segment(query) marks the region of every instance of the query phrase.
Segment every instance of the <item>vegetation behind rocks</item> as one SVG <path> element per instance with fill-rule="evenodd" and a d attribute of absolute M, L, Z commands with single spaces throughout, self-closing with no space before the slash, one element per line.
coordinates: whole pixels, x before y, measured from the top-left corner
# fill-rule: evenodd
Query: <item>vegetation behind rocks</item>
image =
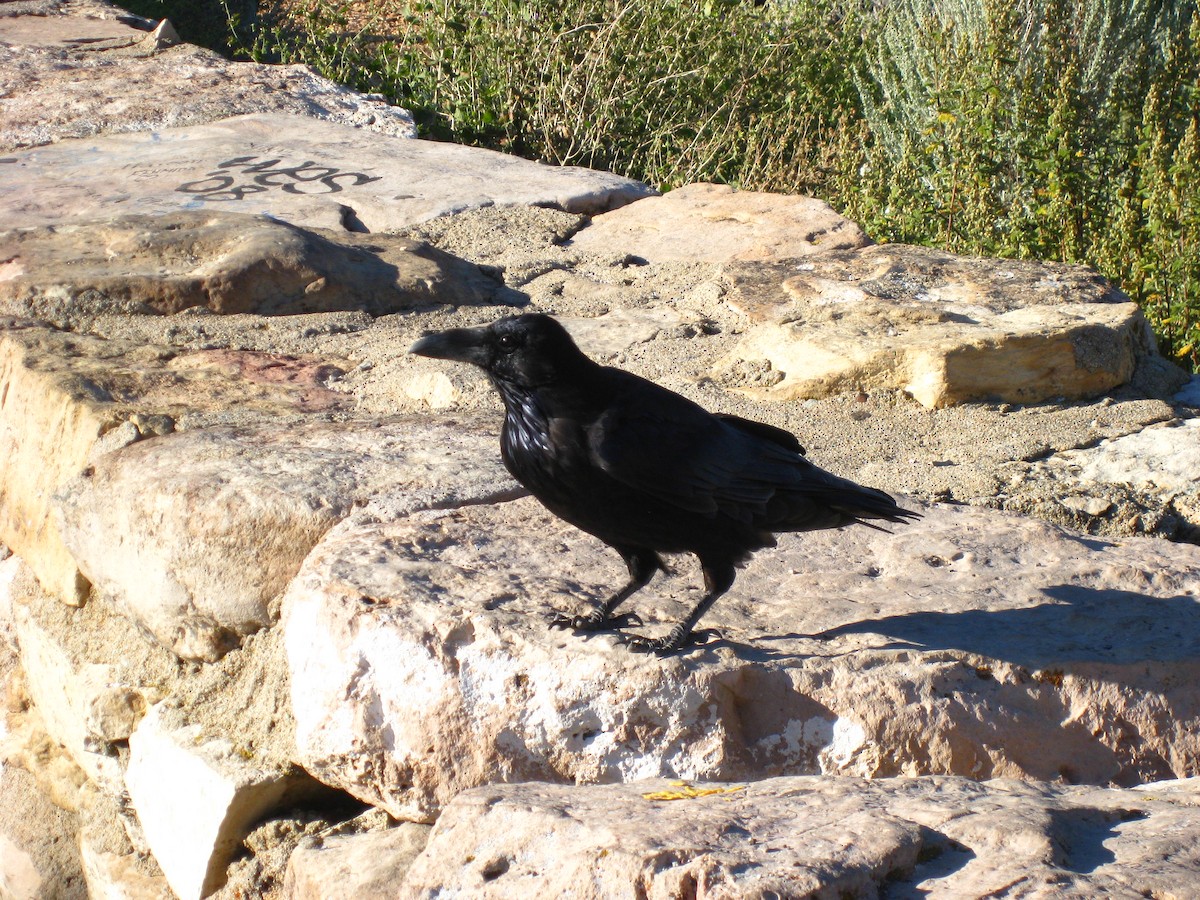
<path fill-rule="evenodd" d="M 1195 0 L 858 0 L 790 0 L 757 5 L 735 0 L 685 0 L 666 4 L 602 0 L 269 0 L 252 23 L 220 0 L 234 21 L 213 39 L 255 59 L 308 63 L 324 75 L 413 110 L 426 137 L 488 147 L 550 162 L 606 169 L 668 188 L 703 179 L 758 190 L 813 193 L 859 222 L 877 239 L 933 245 L 961 253 L 1089 263 L 1139 301 L 1158 333 L 1164 353 L 1193 370 L 1200 361 L 1200 21 Z"/>

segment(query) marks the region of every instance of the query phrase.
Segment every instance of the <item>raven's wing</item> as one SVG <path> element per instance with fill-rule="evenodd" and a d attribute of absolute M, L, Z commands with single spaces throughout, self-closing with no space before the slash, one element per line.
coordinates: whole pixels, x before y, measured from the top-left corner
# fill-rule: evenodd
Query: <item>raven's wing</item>
<path fill-rule="evenodd" d="M 773 442 L 787 449 L 802 455 L 806 454 L 806 450 L 792 433 L 784 429 L 764 423 L 731 414 L 716 413 L 716 418 L 746 432 Z"/>
<path fill-rule="evenodd" d="M 778 436 L 735 425 L 704 410 L 687 399 L 640 379 L 597 419 L 589 432 L 589 450 L 592 462 L 616 480 L 686 510 L 704 514 L 724 513 L 747 523 L 765 514 L 769 501 L 783 485 L 799 486 L 805 470 L 821 471 L 783 443 Z"/>
<path fill-rule="evenodd" d="M 745 523 L 781 530 L 799 530 L 840 525 L 868 517 L 900 522 L 906 514 L 887 493 L 860 485 L 823 470 L 804 457 L 796 439 L 785 431 L 743 419 L 714 416 L 693 402 L 648 381 L 623 373 L 628 377 L 618 392 L 621 401 L 610 405 L 588 431 L 588 446 L 592 462 L 617 481 L 687 511 L 710 515 L 721 513 Z"/>

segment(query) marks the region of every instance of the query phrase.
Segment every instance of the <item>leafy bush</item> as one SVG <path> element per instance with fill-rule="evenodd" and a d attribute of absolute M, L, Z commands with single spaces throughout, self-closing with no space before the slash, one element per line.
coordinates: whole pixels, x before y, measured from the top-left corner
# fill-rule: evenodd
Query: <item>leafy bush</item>
<path fill-rule="evenodd" d="M 1200 22 L 1193 5 L 1152 0 L 1068 2 L 1064 0 L 889 0 L 872 22 L 863 65 L 855 75 L 863 110 L 863 139 L 845 153 L 832 195 L 870 232 L 893 239 L 936 244 L 959 252 L 1089 262 L 1139 300 L 1158 332 L 1164 351 L 1193 366 L 1200 358 L 1200 229 L 1200 172 L 1196 138 L 1200 99 Z"/>
<path fill-rule="evenodd" d="M 704 179 L 752 189 L 818 194 L 880 238 L 941 246 L 957 252 L 1089 262 L 1141 302 L 1166 352 L 1188 366 L 1200 362 L 1200 23 L 1195 0 L 769 0 L 761 5 L 735 0 L 680 0 L 660 5 L 643 0 L 359 0 L 295 0 L 288 14 L 275 16 L 244 49 L 256 58 L 308 62 L 324 75 L 413 109 L 426 136 L 500 149 L 534 159 L 608 169 L 667 188 Z"/>

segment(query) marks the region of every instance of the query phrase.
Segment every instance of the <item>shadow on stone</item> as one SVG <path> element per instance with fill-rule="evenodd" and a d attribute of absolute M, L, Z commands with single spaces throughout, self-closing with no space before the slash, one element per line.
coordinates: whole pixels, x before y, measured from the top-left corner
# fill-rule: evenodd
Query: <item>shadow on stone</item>
<path fill-rule="evenodd" d="M 1035 669 L 1076 664 L 1108 664 L 1125 666 L 1144 662 L 1179 663 L 1200 657 L 1200 606 L 1195 597 L 1184 595 L 1162 598 L 1122 590 L 1090 588 L 1065 583 L 1040 590 L 1051 602 L 1023 609 L 995 610 L 982 609 L 948 613 L 932 611 L 861 620 L 812 635 L 824 640 L 851 634 L 879 633 L 893 639 L 889 646 L 927 650 L 961 650 Z M 782 635 L 762 640 L 783 640 Z"/>
<path fill-rule="evenodd" d="M 1117 857 L 1104 843 L 1118 837 L 1116 826 L 1122 819 L 1139 818 L 1143 814 L 1130 810 L 1119 810 L 1079 807 L 1067 809 L 1054 809 L 1049 811 L 1051 821 L 1049 831 L 1050 836 L 1054 843 L 1054 861 L 1056 865 L 1069 871 L 1081 874 L 1089 874 L 1102 866 L 1114 863 Z"/>

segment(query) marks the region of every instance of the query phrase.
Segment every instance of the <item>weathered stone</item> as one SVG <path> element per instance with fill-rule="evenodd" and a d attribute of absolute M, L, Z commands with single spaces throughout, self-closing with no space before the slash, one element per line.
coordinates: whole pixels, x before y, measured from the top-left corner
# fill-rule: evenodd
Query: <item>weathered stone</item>
<path fill-rule="evenodd" d="M 355 126 L 386 136 L 416 138 L 416 128 L 410 112 L 335 84 L 304 65 L 282 66 L 230 61 L 206 49 L 180 43 L 167 22 L 148 32 L 154 25 L 146 20 L 136 21 L 137 29 L 123 23 L 136 19 L 100 5 L 73 3 L 70 10 L 48 10 L 49 14 L 0 16 L 0 74 L 6 86 L 5 115 L 0 131 L 0 148 L 30 146 L 112 132 L 151 131 L 167 127 L 205 123 L 249 113 L 281 113 Z"/>
<path fill-rule="evenodd" d="M 1132 783 L 1200 772 L 1200 695 L 1189 672 L 1200 672 L 1200 547 L 1143 539 L 1100 541 L 1001 513 L 960 507 L 926 507 L 925 518 L 890 535 L 864 529 L 782 536 L 778 549 L 761 553 L 703 621 L 724 637 L 692 653 L 666 660 L 629 653 L 606 634 L 588 639 L 546 627 L 546 615 L 606 596 L 625 576 L 615 554 L 526 501 L 422 513 L 384 524 L 351 517 L 332 530 L 310 555 L 283 599 L 299 762 L 318 777 L 404 819 L 428 820 L 458 791 L 487 782 L 530 780 L 612 782 L 656 776 L 731 779 L 814 772 L 880 776 L 935 773 Z M 700 587 L 695 565 L 685 563 L 685 581 L 657 581 L 628 604 L 653 633 L 680 619 Z"/>
<path fill-rule="evenodd" d="M 721 185 L 698 183 L 684 186 L 661 196 L 648 198 L 594 218 L 591 224 L 573 237 L 571 247 L 583 252 L 616 255 L 629 255 L 653 263 L 668 261 L 765 261 L 805 257 L 822 251 L 856 249 L 872 243 L 858 225 L 836 213 L 828 204 L 816 198 L 740 191 Z"/>
<path fill-rule="evenodd" d="M 26 560 L 46 587 L 66 602 L 82 603 L 89 587 L 66 548 L 49 513 L 53 495 L 83 470 L 102 436 L 125 422 L 140 420 L 139 438 L 168 430 L 176 420 L 197 425 L 215 418 L 258 416 L 279 419 L 315 411 L 328 412 L 350 405 L 350 398 L 327 389 L 323 381 L 339 371 L 338 360 L 316 360 L 249 351 L 215 350 L 186 351 L 129 340 L 106 340 L 83 334 L 69 334 L 31 322 L 7 320 L 0 323 L 0 539 Z"/>
<path fill-rule="evenodd" d="M 131 831 L 144 841 L 132 812 L 126 809 L 122 796 L 91 792 L 80 814 L 79 853 L 89 898 L 93 900 L 173 900 L 174 896 L 160 868 L 147 851 L 139 851 L 130 840 Z"/>
<path fill-rule="evenodd" d="M 1079 517 L 1079 524 L 1093 530 L 1095 524 L 1137 514 L 1151 523 L 1156 517 L 1162 521 L 1161 530 L 1173 537 L 1194 542 L 1200 537 L 1200 446 L 1200 418 L 1167 422 L 1079 449 L 1065 450 L 1033 463 L 1017 483 L 1010 487 L 1006 503 L 1016 509 L 1029 500 L 1046 494 Z M 1031 510 L 1047 515 L 1048 510 Z"/>
<path fill-rule="evenodd" d="M 146 872 L 147 863 L 135 855 L 129 854 L 121 855 L 108 852 L 85 841 L 80 845 L 80 857 L 89 900 L 174 900 L 174 895 L 162 873 Z"/>
<path fill-rule="evenodd" d="M 76 824 L 74 815 L 53 805 L 30 774 L 5 762 L 0 762 L 0 864 L 0 896 L 8 900 L 85 900 L 88 896 L 74 839 Z"/>
<path fill-rule="evenodd" d="M 73 347 L 75 343 L 44 328 L 6 328 L 0 335 L 0 461 L 0 539 L 31 563 L 47 587 L 68 602 L 80 603 L 86 595 L 87 587 L 49 518 L 49 498 L 60 485 L 81 470 L 93 443 L 116 421 L 97 396 L 102 390 L 84 377 L 74 378 L 41 368 L 41 362 Z"/>
<path fill-rule="evenodd" d="M 347 832 L 340 828 L 300 843 L 289 859 L 284 891 L 289 900 L 387 900 L 398 895 L 407 871 L 428 841 L 430 826 L 407 822 L 395 826 L 374 830 Z"/>
<path fill-rule="evenodd" d="M 135 17 L 126 15 L 118 18 L 118 10 L 98 3 L 74 3 L 73 15 L 59 14 L 52 8 L 28 10 L 22 15 L 0 16 L 0 42 L 15 48 L 52 48 L 63 51 L 76 50 L 93 50 L 100 47 L 131 46 L 146 38 L 148 33 L 131 22 Z"/>
<path fill-rule="evenodd" d="M 105 220 L 0 231 L 0 310 L 17 316 L 62 320 L 107 312 L 174 313 L 197 306 L 220 314 L 245 313 L 273 315 L 358 310 L 376 316 L 430 304 L 487 303 L 501 285 L 470 264 L 417 242 L 388 235 L 371 236 L 303 229 L 265 217 L 224 212 L 180 210 L 159 216 L 134 215 Z"/>
<path fill-rule="evenodd" d="M 226 737 L 208 736 L 200 725 L 179 723 L 161 703 L 146 714 L 130 738 L 130 755 L 126 781 L 130 799 L 145 832 L 146 839 L 172 890 L 182 900 L 200 900 L 222 885 L 226 867 L 252 824 L 267 812 L 315 791 L 315 786 L 303 772 L 258 766 L 251 752 Z"/>
<path fill-rule="evenodd" d="M 53 632 L 42 624 L 25 604 L 18 602 L 15 609 L 16 629 L 29 696 L 41 715 L 49 735 L 63 746 L 89 778 L 111 793 L 119 794 L 123 788 L 121 765 L 111 744 L 126 740 L 154 697 L 144 686 L 122 683 L 113 666 L 87 663 L 75 658 Z"/>
<path fill-rule="evenodd" d="M 1127 791 L 934 777 L 866 781 L 849 778 L 792 777 L 734 786 L 653 781 L 633 785 L 577 787 L 525 784 L 481 788 L 459 795 L 443 813 L 425 850 L 410 870 L 403 895 L 418 898 L 485 895 L 495 899 L 543 896 L 590 898 L 909 897 L 927 896 L 1180 897 L 1191 894 L 1200 857 L 1200 782 L 1194 779 Z"/>
<path fill-rule="evenodd" d="M 189 659 L 217 659 L 243 636 L 275 621 L 279 597 L 314 543 L 355 506 L 379 494 L 397 494 L 400 501 L 392 513 L 513 496 L 516 487 L 493 451 L 496 435 L 415 418 L 378 421 L 199 429 L 140 442 L 96 460 L 90 472 L 62 488 L 60 502 L 62 536 L 85 576 L 174 652 Z M 464 465 L 463 459 L 479 459 L 478 465 Z"/>
<path fill-rule="evenodd" d="M 443 143 L 390 137 L 300 116 L 259 114 L 234 117 L 210 124 L 74 140 L 7 154 L 4 167 L 10 177 L 0 184 L 0 212 L 25 226 L 102 218 L 122 213 L 161 214 L 183 209 L 264 214 L 296 225 L 353 231 L 386 231 L 468 208 L 495 205 L 548 205 L 579 212 L 599 212 L 648 195 L 653 192 L 640 182 L 586 169 L 543 165 L 493 151 Z"/>
<path fill-rule="evenodd" d="M 901 388 L 928 408 L 979 400 L 1031 403 L 1057 397 L 1071 399 L 1096 396 L 1123 384 L 1132 376 L 1138 357 L 1154 353 L 1153 336 L 1136 305 L 1090 269 L 1060 264 L 970 259 L 923 248 L 887 244 L 858 251 L 832 252 L 785 265 L 726 265 L 724 275 L 731 287 L 726 301 L 741 309 L 754 324 L 725 360 L 719 375 L 727 386 L 762 400 L 785 401 L 851 391 Z"/>

